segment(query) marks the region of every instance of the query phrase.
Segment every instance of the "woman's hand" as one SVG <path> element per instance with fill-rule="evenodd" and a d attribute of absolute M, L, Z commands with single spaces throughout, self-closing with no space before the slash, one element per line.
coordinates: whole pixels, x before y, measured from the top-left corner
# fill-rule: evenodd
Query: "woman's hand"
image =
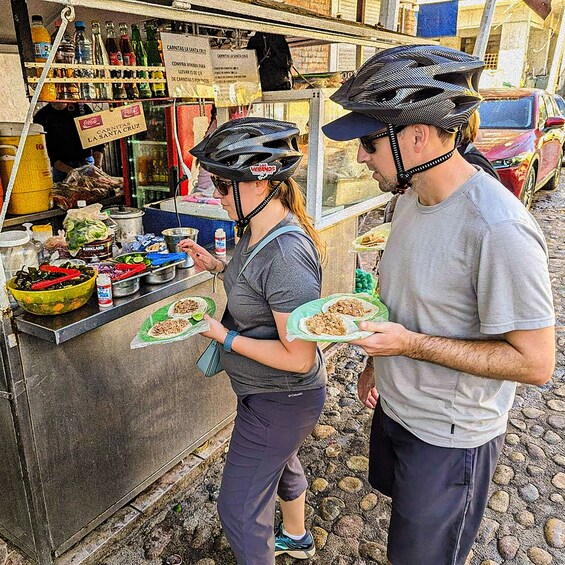
<path fill-rule="evenodd" d="M 220 272 L 224 266 L 223 262 L 216 258 L 201 246 L 191 239 L 184 239 L 179 242 L 179 248 L 193 258 L 196 266 L 214 273 Z"/>
<path fill-rule="evenodd" d="M 204 320 L 208 321 L 210 325 L 210 330 L 200 334 L 208 338 L 217 340 L 219 343 L 223 344 L 227 335 L 228 331 L 219 321 L 212 318 L 206 314 L 204 316 Z"/>

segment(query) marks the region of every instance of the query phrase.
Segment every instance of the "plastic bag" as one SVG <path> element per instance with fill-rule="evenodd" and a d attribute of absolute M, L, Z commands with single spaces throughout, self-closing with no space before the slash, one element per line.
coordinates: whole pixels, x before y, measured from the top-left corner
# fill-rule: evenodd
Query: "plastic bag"
<path fill-rule="evenodd" d="M 149 346 L 170 343 L 180 341 L 192 336 L 210 330 L 210 325 L 208 321 L 203 319 L 195 319 L 189 316 L 175 315 L 173 312 L 174 307 L 178 302 L 193 299 L 201 302 L 203 306 L 198 310 L 202 315 L 205 313 L 212 317 L 217 309 L 214 301 L 207 297 L 185 297 L 177 301 L 168 304 L 158 309 L 145 320 L 130 344 L 130 349 L 143 348 Z M 156 337 L 152 330 L 159 324 L 165 322 L 174 325 L 174 322 L 178 322 L 178 334 L 170 337 Z"/>
<path fill-rule="evenodd" d="M 85 245 L 93 241 L 99 241 L 107 238 L 113 233 L 104 222 L 108 217 L 100 212 L 102 207 L 100 204 L 94 204 L 81 208 L 69 209 L 63 223 L 66 233 L 65 237 L 68 245 L 69 252 L 75 252 Z"/>
<path fill-rule="evenodd" d="M 69 173 L 64 181 L 54 184 L 53 191 L 53 196 L 54 204 L 65 210 L 77 207 L 78 200 L 84 200 L 88 205 L 99 201 L 104 198 L 121 194 L 124 180 L 118 177 L 113 177 L 107 174 L 99 168 L 92 165 L 84 165 L 84 166 L 74 169 Z"/>
<path fill-rule="evenodd" d="M 290 315 L 287 321 L 287 340 L 301 339 L 306 341 L 325 342 L 346 342 L 367 337 L 374 332 L 362 331 L 358 329 L 358 321 L 361 319 L 369 321 L 388 321 L 388 308 L 377 298 L 367 294 L 359 294 L 339 293 L 323 298 L 311 301 L 295 309 Z M 317 335 L 304 331 L 304 320 L 325 311 L 327 303 L 334 302 L 343 298 L 350 299 L 354 298 L 362 300 L 370 305 L 367 309 L 367 314 L 359 318 L 344 315 L 347 334 L 343 335 L 331 335 L 327 334 Z"/>

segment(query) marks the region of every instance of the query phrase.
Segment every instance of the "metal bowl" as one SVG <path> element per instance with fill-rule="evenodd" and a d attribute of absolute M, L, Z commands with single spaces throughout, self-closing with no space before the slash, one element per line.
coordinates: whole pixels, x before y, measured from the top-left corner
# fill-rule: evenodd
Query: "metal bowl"
<path fill-rule="evenodd" d="M 151 272 L 145 276 L 145 281 L 149 284 L 159 284 L 167 282 L 175 278 L 176 272 L 176 265 L 172 265 L 170 266 L 164 267 L 154 272 Z"/>
<path fill-rule="evenodd" d="M 135 278 L 127 279 L 113 283 L 112 288 L 114 298 L 115 297 L 121 297 L 130 295 L 136 293 L 140 288 L 140 277 Z"/>

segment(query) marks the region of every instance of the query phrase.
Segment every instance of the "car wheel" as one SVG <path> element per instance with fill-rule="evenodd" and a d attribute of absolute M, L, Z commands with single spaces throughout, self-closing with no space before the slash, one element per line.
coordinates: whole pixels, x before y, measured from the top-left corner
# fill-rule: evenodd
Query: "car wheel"
<path fill-rule="evenodd" d="M 555 172 L 552 178 L 547 183 L 544 188 L 548 190 L 554 190 L 558 188 L 561 174 L 563 157 L 563 153 L 561 153 L 559 159 L 557 163 Z"/>
<path fill-rule="evenodd" d="M 520 199 L 526 208 L 530 209 L 532 204 L 535 191 L 536 178 L 536 174 L 534 168 L 530 168 L 525 179 L 521 194 Z"/>

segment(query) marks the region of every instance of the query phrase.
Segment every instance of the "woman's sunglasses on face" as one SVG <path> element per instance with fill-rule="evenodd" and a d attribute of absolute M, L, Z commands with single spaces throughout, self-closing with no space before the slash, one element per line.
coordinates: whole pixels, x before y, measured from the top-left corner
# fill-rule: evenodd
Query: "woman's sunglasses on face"
<path fill-rule="evenodd" d="M 211 178 L 213 185 L 222 196 L 226 196 L 228 194 L 229 190 L 232 186 L 232 181 L 225 179 L 212 175 Z"/>

